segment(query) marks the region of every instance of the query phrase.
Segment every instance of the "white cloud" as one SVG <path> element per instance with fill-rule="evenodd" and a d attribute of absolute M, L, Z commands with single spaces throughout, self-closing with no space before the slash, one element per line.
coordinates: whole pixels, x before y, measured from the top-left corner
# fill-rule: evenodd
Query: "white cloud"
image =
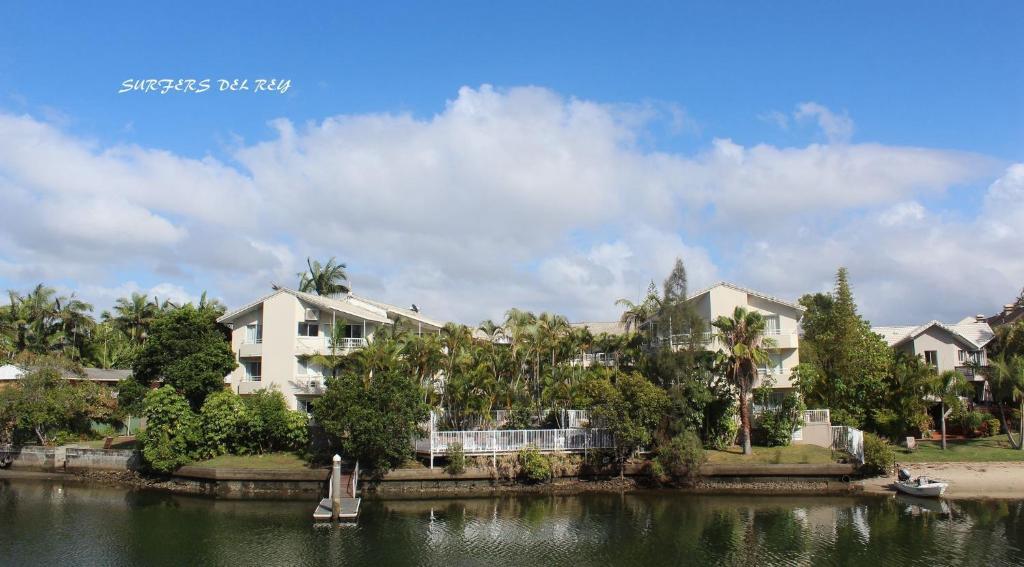
<path fill-rule="evenodd" d="M 798 105 L 793 115 L 796 120 L 814 119 L 830 143 L 846 143 L 851 139 L 854 129 L 854 123 L 845 112 L 841 115 L 833 112 L 823 105 L 813 102 L 805 102 Z"/>
<path fill-rule="evenodd" d="M 266 291 L 272 281 L 292 285 L 307 256 L 346 260 L 356 290 L 400 304 L 418 303 L 427 314 L 468 322 L 501 315 L 509 306 L 557 310 L 576 318 L 616 318 L 615 298 L 638 298 L 652 278 L 661 283 L 677 255 L 686 260 L 693 289 L 724 277 L 789 297 L 826 285 L 837 265 L 846 262 L 864 282 L 897 276 L 910 285 L 937 269 L 901 232 L 924 224 L 924 232 L 912 236 L 940 249 L 935 255 L 948 273 L 972 250 L 948 239 L 968 230 L 927 210 L 921 203 L 954 187 L 992 178 L 992 160 L 966 152 L 848 142 L 853 121 L 812 102 L 799 106 L 797 116 L 816 120 L 831 142 L 800 147 L 744 146 L 722 138 L 695 155 L 649 150 L 651 120 L 664 120 L 670 131 L 695 124 L 680 106 L 610 105 L 570 98 L 536 87 L 501 90 L 464 88 L 436 115 L 424 118 L 403 114 L 342 115 L 304 124 L 275 119 L 273 138 L 252 145 L 236 141 L 232 166 L 214 158 L 190 159 L 159 149 L 130 146 L 102 147 L 30 117 L 0 114 L 0 191 L 11 206 L 0 212 L 0 278 L 18 287 L 39 279 L 67 280 L 106 298 L 123 284 L 117 278 L 166 283 L 161 296 L 194 297 L 204 288 L 236 305 Z M 997 214 L 987 222 L 974 221 L 967 239 L 985 237 L 1000 248 L 1019 217 L 1007 216 L 1024 174 L 1011 170 L 987 192 L 983 206 Z M 947 306 L 969 306 L 985 294 L 1003 293 L 1020 268 L 1018 259 L 982 267 L 996 271 L 980 286 L 966 278 L 948 278 L 947 289 L 972 291 Z M 933 234 L 932 221 L 949 224 Z"/>

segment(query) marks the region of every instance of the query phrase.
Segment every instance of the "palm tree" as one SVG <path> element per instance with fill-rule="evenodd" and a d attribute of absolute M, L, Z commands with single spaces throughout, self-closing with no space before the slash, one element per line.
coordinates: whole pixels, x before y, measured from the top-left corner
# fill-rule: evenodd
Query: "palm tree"
<path fill-rule="evenodd" d="M 769 357 L 766 349 L 774 346 L 773 341 L 764 337 L 766 322 L 760 313 L 748 310 L 740 305 L 734 309 L 732 317 L 720 316 L 711 324 L 718 330 L 717 337 L 727 348 L 728 362 L 726 368 L 726 376 L 730 383 L 738 389 L 739 397 L 743 452 L 746 456 L 752 454 L 750 432 L 751 422 L 749 398 L 757 376 L 757 368 L 768 362 Z"/>
<path fill-rule="evenodd" d="M 299 291 L 310 292 L 323 296 L 341 294 L 350 292 L 350 287 L 344 283 L 348 281 L 346 270 L 346 264 L 337 262 L 332 256 L 325 265 L 321 265 L 319 261 L 314 261 L 307 257 L 308 271 L 298 273 L 299 278 Z"/>
<path fill-rule="evenodd" d="M 997 401 L 1010 444 L 1016 449 L 1024 450 L 1024 355 L 1009 355 L 1004 352 L 990 358 L 985 375 L 991 389 L 993 398 Z M 1019 402 L 1021 412 L 1019 420 L 1019 435 L 1015 440 L 1010 423 L 1007 419 L 1004 406 L 1005 402 Z"/>
<path fill-rule="evenodd" d="M 643 300 L 638 304 L 624 298 L 617 300 L 616 305 L 621 306 L 625 308 L 620 320 L 624 325 L 627 333 L 632 329 L 640 329 L 638 328 L 661 310 L 663 302 L 657 293 L 657 288 L 652 280 L 650 283 L 647 293 Z"/>
<path fill-rule="evenodd" d="M 941 430 L 941 447 L 944 451 L 947 447 L 946 430 L 946 419 L 955 407 L 961 404 L 958 396 L 971 392 L 973 389 L 962 373 L 952 370 L 947 370 L 935 376 L 931 385 L 932 394 L 938 398 L 940 402 Z"/>
<path fill-rule="evenodd" d="M 74 292 L 67 298 L 59 297 L 55 299 L 56 314 L 60 321 L 60 327 L 66 343 L 65 352 L 74 360 L 80 360 L 85 344 L 85 339 L 89 332 L 95 327 L 95 323 L 88 313 L 93 310 L 93 306 L 76 298 Z"/>
<path fill-rule="evenodd" d="M 149 327 L 160 311 L 160 307 L 155 301 L 151 301 L 146 294 L 132 293 L 130 297 L 122 297 L 117 300 L 113 308 L 117 316 L 111 316 L 109 312 L 104 312 L 103 318 L 110 321 L 138 344 L 144 342 Z"/>

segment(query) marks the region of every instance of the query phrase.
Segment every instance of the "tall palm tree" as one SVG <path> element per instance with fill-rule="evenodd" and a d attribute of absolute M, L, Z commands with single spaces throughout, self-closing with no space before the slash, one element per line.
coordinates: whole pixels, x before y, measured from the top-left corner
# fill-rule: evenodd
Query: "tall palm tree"
<path fill-rule="evenodd" d="M 85 344 L 85 339 L 95 326 L 95 322 L 89 314 L 94 306 L 78 299 L 73 292 L 68 298 L 58 297 L 55 301 L 56 312 L 60 322 L 60 327 L 65 340 L 65 351 L 72 360 L 80 360 Z"/>
<path fill-rule="evenodd" d="M 347 282 L 346 264 L 337 262 L 333 256 L 324 266 L 320 262 L 307 258 L 308 271 L 298 273 L 299 278 L 299 291 L 325 296 L 348 293 L 351 288 L 344 282 Z"/>
<path fill-rule="evenodd" d="M 934 376 L 930 385 L 930 393 L 940 401 L 941 437 L 941 447 L 944 451 L 947 447 L 946 428 L 947 415 L 953 412 L 954 408 L 960 404 L 959 396 L 970 393 L 973 389 L 962 373 L 952 370 L 948 370 Z"/>
<path fill-rule="evenodd" d="M 772 340 L 765 338 L 766 323 L 764 318 L 760 313 L 748 310 L 740 305 L 734 309 L 732 317 L 720 316 L 711 324 L 718 330 L 717 337 L 727 348 L 728 362 L 726 368 L 726 377 L 732 385 L 738 389 L 739 397 L 743 452 L 746 456 L 752 454 L 750 431 L 751 421 L 749 398 L 757 377 L 757 368 L 767 363 L 769 359 L 767 349 L 775 345 Z"/>
<path fill-rule="evenodd" d="M 138 344 L 144 341 L 150 326 L 161 310 L 156 300 L 150 300 L 146 294 L 132 293 L 130 297 L 123 297 L 118 299 L 113 308 L 117 316 L 112 316 L 108 313 L 104 313 L 104 318 L 111 321 Z"/>
<path fill-rule="evenodd" d="M 989 364 L 985 371 L 985 375 L 991 389 L 993 398 L 997 401 L 1003 423 L 1006 429 L 1008 438 L 1011 444 L 1015 449 L 1024 450 L 1024 355 L 1010 355 L 1004 352 L 989 358 Z M 1010 423 L 1007 419 L 1004 406 L 1006 402 L 1019 403 L 1020 415 L 1019 424 L 1019 434 L 1015 440 Z"/>

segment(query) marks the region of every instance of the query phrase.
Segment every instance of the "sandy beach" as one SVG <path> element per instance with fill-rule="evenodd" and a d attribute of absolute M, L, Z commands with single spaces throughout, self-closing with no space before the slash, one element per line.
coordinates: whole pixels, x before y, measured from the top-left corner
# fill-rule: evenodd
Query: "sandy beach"
<path fill-rule="evenodd" d="M 950 486 L 945 494 L 946 498 L 979 498 L 1024 499 L 1024 462 L 993 462 L 989 463 L 915 463 L 903 465 L 915 477 L 923 475 L 950 482 Z M 895 476 L 870 478 L 863 481 L 866 493 L 890 494 L 896 491 L 889 486 L 896 481 Z"/>

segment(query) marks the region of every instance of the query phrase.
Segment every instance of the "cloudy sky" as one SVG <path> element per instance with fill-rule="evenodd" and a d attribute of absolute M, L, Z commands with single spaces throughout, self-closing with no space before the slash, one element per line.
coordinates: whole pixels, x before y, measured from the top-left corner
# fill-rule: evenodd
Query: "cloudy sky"
<path fill-rule="evenodd" d="M 578 321 L 617 319 L 616 298 L 638 298 L 652 278 L 661 282 L 678 255 L 687 263 L 692 289 L 725 279 L 787 298 L 829 289 L 837 266 L 849 267 L 861 309 L 874 323 L 909 323 L 995 312 L 1024 286 L 1024 86 L 1019 59 L 1024 50 L 1024 9 L 1016 3 L 965 3 L 961 9 L 928 2 L 861 4 L 855 13 L 813 2 L 711 8 L 643 6 L 519 2 L 502 7 L 458 3 L 403 5 L 370 11 L 360 2 L 284 13 L 271 5 L 213 8 L 185 3 L 162 9 L 109 5 L 104 15 L 84 5 L 10 7 L 0 31 L 0 287 L 24 290 L 41 280 L 104 307 L 133 290 L 184 301 L 206 290 L 231 306 L 256 298 L 274 282 L 293 285 L 308 256 L 344 260 L 356 292 L 402 305 L 416 302 L 428 315 L 469 323 L 500 316 L 509 307 L 559 311 Z M 125 79 L 212 79 L 206 93 L 118 92 Z M 219 92 L 220 79 L 290 79 L 287 93 Z"/>

